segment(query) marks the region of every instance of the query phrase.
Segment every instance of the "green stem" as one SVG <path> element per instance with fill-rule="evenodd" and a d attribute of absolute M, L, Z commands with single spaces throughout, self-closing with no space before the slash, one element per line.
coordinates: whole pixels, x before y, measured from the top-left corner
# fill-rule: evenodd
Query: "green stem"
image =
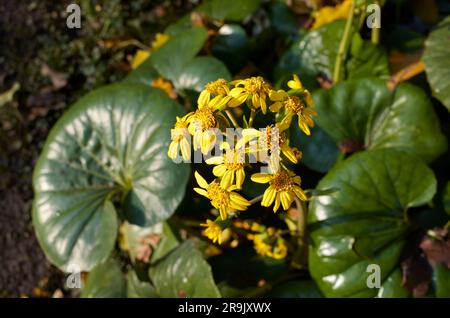
<path fill-rule="evenodd" d="M 229 110 L 225 110 L 225 112 L 228 117 L 232 123 L 235 128 L 239 128 L 239 126 L 236 120 L 233 115 Z"/>
<path fill-rule="evenodd" d="M 357 1 L 352 1 L 351 10 L 350 8 L 349 16 L 347 19 L 345 27 L 343 36 L 340 43 L 335 63 L 334 71 L 333 76 L 333 80 L 334 84 L 338 82 L 341 69 L 345 54 L 346 49 L 347 49 L 350 32 L 353 22 L 354 18 L 355 2 Z"/>
<path fill-rule="evenodd" d="M 251 109 L 251 111 L 250 118 L 248 124 L 250 129 L 252 127 L 253 123 L 256 113 L 257 112 L 253 109 Z"/>
<path fill-rule="evenodd" d="M 249 201 L 252 205 L 262 200 L 263 196 L 263 195 L 263 194 L 256 197 Z"/>

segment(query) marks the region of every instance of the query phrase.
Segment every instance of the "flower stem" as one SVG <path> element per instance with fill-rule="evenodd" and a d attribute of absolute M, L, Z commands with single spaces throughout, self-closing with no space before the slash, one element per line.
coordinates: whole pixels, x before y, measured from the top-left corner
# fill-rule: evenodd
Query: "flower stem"
<path fill-rule="evenodd" d="M 379 44 L 380 34 L 380 29 L 375 27 L 371 29 L 371 40 L 373 44 L 377 45 Z M 375 0 L 374 3 L 379 6 L 379 1 L 377 0 Z"/>
<path fill-rule="evenodd" d="M 353 23 L 354 16 L 355 4 L 356 1 L 352 1 L 351 8 L 350 7 L 349 17 L 347 18 L 343 36 L 341 40 L 336 58 L 333 76 L 333 80 L 334 84 L 338 82 L 341 69 L 345 54 L 348 44 L 350 33 L 351 28 Z"/>
<path fill-rule="evenodd" d="M 262 194 L 258 196 L 249 201 L 252 205 L 262 200 L 263 196 L 263 194 Z"/>
<path fill-rule="evenodd" d="M 252 127 L 253 123 L 256 113 L 257 112 L 253 109 L 251 109 L 251 111 L 250 118 L 248 123 L 249 127 Z"/>
<path fill-rule="evenodd" d="M 225 112 L 228 117 L 232 123 L 235 128 L 239 128 L 239 126 L 236 120 L 233 115 L 229 110 L 225 110 Z"/>

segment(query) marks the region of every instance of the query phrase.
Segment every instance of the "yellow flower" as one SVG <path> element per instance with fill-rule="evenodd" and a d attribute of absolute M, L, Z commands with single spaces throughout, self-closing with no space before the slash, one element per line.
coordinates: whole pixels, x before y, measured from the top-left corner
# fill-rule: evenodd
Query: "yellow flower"
<path fill-rule="evenodd" d="M 301 151 L 294 147 L 289 147 L 289 141 L 286 132 L 290 126 L 285 123 L 276 123 L 278 124 L 266 126 L 266 129 L 262 131 L 253 128 L 243 129 L 242 133 L 243 137 L 240 141 L 237 142 L 236 147 L 238 149 L 242 147 L 249 142 L 255 138 L 258 138 L 258 151 L 263 151 L 270 152 L 269 156 L 278 155 L 278 149 L 284 155 L 293 163 L 298 163 L 298 161 L 302 155 Z M 278 129 L 278 135 L 275 135 L 274 129 Z M 275 149 L 271 149 L 274 147 L 275 145 Z"/>
<path fill-rule="evenodd" d="M 223 102 L 223 107 L 228 102 L 231 97 L 232 96 L 228 96 L 228 95 L 230 91 L 228 84 L 228 82 L 224 79 L 219 79 L 217 80 L 209 83 L 205 85 L 205 89 L 200 93 L 198 100 L 198 104 L 201 105 L 207 105 L 209 102 L 212 96 L 215 97 L 219 96 L 221 97 L 217 100 L 221 99 L 221 100 L 225 99 L 225 102 L 221 101 Z"/>
<path fill-rule="evenodd" d="M 138 50 L 134 56 L 132 61 L 131 64 L 132 69 L 135 69 L 141 64 L 150 56 L 150 52 L 146 50 Z"/>
<path fill-rule="evenodd" d="M 208 184 L 204 178 L 196 171 L 195 176 L 197 182 L 201 188 L 194 188 L 195 191 L 211 200 L 211 203 L 215 208 L 219 210 L 220 216 L 222 220 L 226 220 L 229 213 L 237 211 L 243 211 L 247 209 L 247 207 L 251 205 L 251 203 L 240 195 L 240 194 L 233 192 L 236 188 L 235 186 L 231 186 L 226 188 L 223 187 L 215 180 Z"/>
<path fill-rule="evenodd" d="M 298 115 L 298 126 L 305 134 L 310 135 L 310 128 L 314 127 L 314 122 L 311 117 L 317 115 L 317 113 L 314 109 L 314 104 L 310 93 L 304 89 L 301 93 L 303 99 L 297 96 L 292 96 L 288 94 L 283 90 L 273 91 L 270 92 L 270 100 L 275 102 L 270 107 L 271 112 L 279 112 L 281 108 L 285 107 L 286 114 L 281 123 L 285 125 L 290 126 L 293 116 Z M 294 81 L 290 81 L 290 87 L 301 87 L 301 82 L 300 84 Z"/>
<path fill-rule="evenodd" d="M 273 174 L 258 173 L 251 175 L 251 180 L 257 183 L 269 183 L 269 187 L 265 190 L 261 204 L 262 206 L 269 207 L 275 202 L 273 209 L 275 213 L 279 208 L 281 203 L 284 210 L 287 210 L 291 205 L 296 196 L 298 198 L 306 202 L 307 198 L 301 187 L 301 180 L 300 176 L 295 175 L 292 171 L 281 169 L 279 171 Z"/>
<path fill-rule="evenodd" d="M 270 85 L 267 84 L 262 77 L 252 77 L 242 80 L 238 80 L 231 83 L 236 86 L 231 90 L 229 94 L 232 98 L 228 104 L 231 107 L 235 107 L 240 105 L 247 101 L 248 98 L 251 102 L 254 108 L 257 109 L 261 108 L 262 112 L 265 114 L 267 109 L 266 102 L 266 98 L 271 90 Z"/>
<path fill-rule="evenodd" d="M 162 33 L 157 33 L 155 36 L 154 40 L 152 42 L 152 49 L 155 50 L 159 48 L 167 42 L 170 38 L 170 36 L 166 34 Z"/>
<path fill-rule="evenodd" d="M 219 246 L 222 242 L 222 236 L 223 232 L 221 226 L 217 223 L 208 219 L 205 223 L 200 224 L 200 226 L 206 227 L 204 234 L 211 240 L 215 243 L 218 242 Z"/>
<path fill-rule="evenodd" d="M 284 259 L 287 255 L 287 247 L 283 238 L 279 237 L 276 231 L 272 228 L 268 228 L 267 232 L 263 232 L 259 234 L 255 234 L 251 239 L 253 241 L 255 250 L 259 255 L 266 256 L 277 260 Z"/>
<path fill-rule="evenodd" d="M 189 133 L 193 136 L 193 146 L 194 150 L 201 149 L 202 154 L 206 154 L 214 147 L 217 138 L 216 134 L 219 127 L 219 123 L 222 119 L 225 123 L 227 120 L 220 112 L 216 111 L 223 106 L 223 101 L 216 97 L 209 101 L 207 105 L 198 105 L 198 108 L 195 112 L 191 113 L 187 120 Z"/>
<path fill-rule="evenodd" d="M 193 113 L 189 113 L 181 118 L 177 116 L 175 125 L 173 129 L 171 129 L 171 138 L 172 140 L 169 146 L 168 152 L 168 156 L 173 160 L 178 156 L 179 147 L 183 158 L 187 162 L 190 158 L 191 154 L 189 142 L 189 137 L 188 139 L 189 134 L 187 128 L 187 118 Z"/>
<path fill-rule="evenodd" d="M 213 169 L 213 174 L 217 177 L 221 177 L 220 185 L 225 188 L 234 185 L 239 189 L 241 188 L 243 183 L 245 179 L 245 172 L 244 168 L 245 162 L 245 153 L 234 150 L 228 150 L 221 156 L 212 157 L 206 160 L 206 163 L 210 165 L 216 165 Z"/>
<path fill-rule="evenodd" d="M 315 20 L 314 25 L 313 23 L 312 29 L 315 29 L 323 25 L 328 24 L 339 19 L 346 19 L 349 15 L 352 3 L 352 0 L 345 0 L 345 1 L 335 6 L 336 7 L 330 6 L 325 6 L 320 9 L 314 14 Z"/>
<path fill-rule="evenodd" d="M 173 86 L 169 80 L 167 80 L 163 77 L 159 77 L 152 80 L 152 87 L 158 88 L 164 91 L 170 98 L 175 99 L 177 98 L 177 95 L 175 91 Z"/>

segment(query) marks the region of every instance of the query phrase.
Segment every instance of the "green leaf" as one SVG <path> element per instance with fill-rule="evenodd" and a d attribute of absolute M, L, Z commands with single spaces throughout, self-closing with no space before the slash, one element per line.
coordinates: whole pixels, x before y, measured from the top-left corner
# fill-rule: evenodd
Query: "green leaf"
<path fill-rule="evenodd" d="M 304 164 L 309 168 L 322 173 L 326 172 L 333 166 L 339 155 L 339 150 L 335 142 L 324 130 L 317 126 L 311 130 L 311 135 L 307 136 L 299 129 L 298 125 L 291 125 L 291 145 L 296 147 L 302 150 L 303 155 L 300 163 Z"/>
<path fill-rule="evenodd" d="M 219 60 L 213 57 L 205 56 L 194 58 L 182 71 L 177 77 L 173 85 L 178 89 L 188 89 L 200 92 L 203 90 L 205 85 L 209 82 L 217 80 L 219 77 L 227 80 L 231 80 L 231 75 L 223 63 Z"/>
<path fill-rule="evenodd" d="M 151 88 L 153 79 L 157 78 L 159 75 L 155 68 L 153 67 L 152 62 L 148 57 L 147 59 L 134 70 L 129 73 L 125 78 L 123 81 L 129 83 L 139 83 L 147 85 L 147 86 Z"/>
<path fill-rule="evenodd" d="M 110 259 L 105 262 L 95 267 L 88 275 L 86 283 L 81 292 L 81 297 L 88 298 L 121 298 L 126 296 L 126 283 L 124 275 L 121 270 L 119 263 L 115 259 Z"/>
<path fill-rule="evenodd" d="M 307 281 L 302 281 L 290 281 L 286 283 L 276 286 L 266 297 L 283 298 L 322 298 L 321 293 L 314 281 L 309 280 Z"/>
<path fill-rule="evenodd" d="M 219 20 L 223 20 L 235 22 L 240 22 L 253 12 L 260 6 L 261 0 L 242 0 L 238 1 L 218 0 L 207 0 L 193 11 L 201 12 L 215 19 Z"/>
<path fill-rule="evenodd" d="M 425 49 L 423 57 L 425 64 L 427 77 L 434 94 L 447 108 L 450 112 L 450 58 L 449 60 L 450 52 L 450 16 L 447 16 L 429 36 L 425 43 Z"/>
<path fill-rule="evenodd" d="M 410 294 L 408 290 L 402 286 L 402 273 L 400 268 L 398 268 L 386 278 L 378 292 L 377 297 L 380 298 L 407 298 Z"/>
<path fill-rule="evenodd" d="M 171 216 L 183 198 L 189 173 L 189 165 L 175 165 L 166 155 L 170 139 L 170 129 L 177 115 L 181 114 L 181 107 L 159 90 L 149 88 L 140 84 L 115 84 L 93 91 L 70 108 L 52 129 L 34 170 L 33 183 L 35 194 L 33 205 L 33 223 L 37 237 L 48 259 L 62 269 L 73 263 L 88 271 L 108 258 L 117 237 L 118 225 L 116 212 L 112 202 L 125 197 L 122 207 L 126 217 L 131 223 L 148 226 L 159 223 Z"/>
<path fill-rule="evenodd" d="M 150 59 L 153 65 L 161 75 L 175 82 L 183 70 L 202 48 L 207 38 L 207 31 L 203 28 L 197 27 L 193 27 L 177 34 L 172 37 L 161 47 L 151 54 Z"/>
<path fill-rule="evenodd" d="M 214 40 L 212 46 L 212 53 L 218 58 L 226 64 L 228 68 L 234 72 L 238 72 L 247 62 L 249 51 L 249 40 L 245 31 L 241 26 L 234 24 L 224 24 L 219 30 L 218 35 Z"/>
<path fill-rule="evenodd" d="M 434 285 L 436 294 L 436 297 L 443 298 L 450 298 L 450 269 L 446 267 L 446 266 L 442 264 L 439 264 L 434 267 L 433 280 Z"/>
<path fill-rule="evenodd" d="M 400 84 L 394 92 L 390 91 L 382 80 L 376 79 L 360 79 L 339 83 L 329 90 L 319 90 L 314 94 L 318 115 L 315 119 L 318 125 L 339 144 L 351 141 L 361 145 L 366 149 L 394 148 L 401 149 L 417 154 L 429 163 L 445 151 L 447 147 L 447 142 L 445 137 L 441 132 L 438 118 L 429 99 L 423 90 L 413 85 L 406 83 Z"/>
<path fill-rule="evenodd" d="M 127 275 L 127 298 L 157 298 L 158 296 L 154 287 L 148 282 L 140 281 L 135 272 L 130 270 Z"/>
<path fill-rule="evenodd" d="M 450 182 L 448 182 L 445 187 L 444 191 L 443 192 L 443 205 L 446 212 L 450 215 Z"/>
<path fill-rule="evenodd" d="M 358 153 L 334 167 L 318 184 L 318 189 L 333 188 L 339 189 L 328 196 L 314 197 L 311 202 L 308 217 L 309 228 L 311 235 L 309 259 L 309 268 L 312 276 L 326 297 L 373 297 L 379 294 L 378 288 L 368 288 L 367 280 L 372 273 L 368 269 L 369 264 L 377 264 L 380 268 L 381 285 L 389 289 L 379 295 L 399 295 L 401 280 L 391 275 L 400 268 L 398 262 L 411 224 L 408 218 L 408 209 L 423 205 L 432 199 L 436 191 L 436 180 L 432 171 L 417 157 L 404 152 L 390 149 L 385 149 Z"/>
<path fill-rule="evenodd" d="M 309 32 L 302 38 L 294 42 L 290 49 L 281 57 L 275 69 L 274 74 L 275 82 L 280 84 L 291 78 L 293 73 L 299 74 L 302 81 L 307 88 L 311 90 L 318 88 L 316 77 L 320 75 L 331 80 L 333 74 L 336 58 L 342 36 L 344 32 L 345 21 L 339 20 L 332 23 L 324 25 L 314 30 Z M 383 78 L 389 76 L 389 65 L 386 52 L 381 48 L 361 39 L 357 33 L 353 33 L 351 44 L 348 50 L 348 55 L 340 76 L 341 79 L 358 78 L 374 76 Z"/>
<path fill-rule="evenodd" d="M 158 293 L 162 297 L 185 297 L 189 298 L 208 297 L 220 297 L 219 291 L 214 282 L 210 267 L 203 257 L 201 253 L 197 250 L 192 241 L 186 241 L 159 262 L 154 266 L 150 268 L 149 273 Z"/>

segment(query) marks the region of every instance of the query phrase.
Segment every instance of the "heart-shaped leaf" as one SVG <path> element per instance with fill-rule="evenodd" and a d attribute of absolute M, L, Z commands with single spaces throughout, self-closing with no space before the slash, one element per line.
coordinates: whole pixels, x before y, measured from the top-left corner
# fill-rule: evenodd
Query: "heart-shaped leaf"
<path fill-rule="evenodd" d="M 189 173 L 189 165 L 175 165 L 166 155 L 170 139 L 170 128 L 176 116 L 181 113 L 181 107 L 159 90 L 149 88 L 140 84 L 116 84 L 99 89 L 87 95 L 78 102 L 62 117 L 51 131 L 34 171 L 33 182 L 35 197 L 33 205 L 33 222 L 37 237 L 48 259 L 57 266 L 63 268 L 72 263 L 76 264 L 83 270 L 90 270 L 97 264 L 107 259 L 115 243 L 118 227 L 117 216 L 112 202 L 117 199 L 124 198 L 122 208 L 126 217 L 131 223 L 149 226 L 163 221 L 172 215 L 183 197 Z"/>
<path fill-rule="evenodd" d="M 218 36 L 214 40 L 212 46 L 212 53 L 218 58 L 225 63 L 230 70 L 237 73 L 247 62 L 249 50 L 249 40 L 245 31 L 240 25 L 232 24 L 225 24 L 218 30 Z"/>
<path fill-rule="evenodd" d="M 212 276 L 211 269 L 207 262 L 204 260 L 202 254 L 197 250 L 192 241 L 186 241 L 159 262 L 154 266 L 150 268 L 149 273 L 158 293 L 162 297 L 185 297 L 189 298 L 208 297 L 220 297 L 220 294 Z"/>
<path fill-rule="evenodd" d="M 339 145 L 344 152 L 352 152 L 363 149 L 398 148 L 417 154 L 429 163 L 445 151 L 447 144 L 446 138 L 441 132 L 438 118 L 429 99 L 423 90 L 413 85 L 407 83 L 401 84 L 392 93 L 386 86 L 383 80 L 375 79 L 359 79 L 340 83 L 329 90 L 320 90 L 314 93 L 318 115 L 316 119 L 317 124 Z"/>
<path fill-rule="evenodd" d="M 194 57 L 201 49 L 207 37 L 206 29 L 195 27 L 178 33 L 174 36 L 164 45 L 153 53 L 150 57 L 149 61 L 158 72 L 164 77 L 172 81 L 177 90 L 188 90 L 201 91 L 207 83 L 215 80 L 218 78 L 231 79 L 231 75 L 224 64 L 216 58 L 207 56 L 203 57 Z M 149 71 L 148 76 L 141 77 L 137 74 L 133 75 L 132 80 L 137 78 L 142 82 L 148 82 L 153 73 Z M 139 68 L 134 72 L 140 72 Z M 143 66 L 147 67 L 145 61 Z"/>
<path fill-rule="evenodd" d="M 126 296 L 127 287 L 125 277 L 121 270 L 120 265 L 115 259 L 108 259 L 108 260 L 97 266 L 88 274 L 88 278 L 85 285 L 82 290 L 81 297 L 90 298 L 121 298 Z"/>
<path fill-rule="evenodd" d="M 281 57 L 275 69 L 274 74 L 275 82 L 279 84 L 291 78 L 293 73 L 299 74 L 306 87 L 311 90 L 319 87 L 315 77 L 320 76 L 332 79 L 337 54 L 345 26 L 345 21 L 339 20 L 332 23 L 327 24 L 307 33 L 304 37 L 294 42 L 290 49 Z M 340 75 L 340 79 L 357 78 L 374 76 L 383 78 L 389 76 L 389 65 L 386 53 L 383 49 L 378 46 L 373 45 L 371 42 L 362 40 L 358 33 L 353 33 L 351 43 L 347 51 L 347 57 Z"/>
<path fill-rule="evenodd" d="M 425 63 L 427 76 L 434 94 L 447 108 L 450 112 L 450 57 L 450 16 L 445 18 L 429 36 L 425 43 L 425 49 L 423 59 Z"/>
<path fill-rule="evenodd" d="M 175 82 L 186 66 L 197 54 L 202 48 L 207 38 L 207 33 L 205 29 L 200 27 L 194 27 L 183 31 L 170 38 L 171 39 L 161 47 L 151 54 L 150 59 L 153 65 L 161 75 Z"/>
<path fill-rule="evenodd" d="M 127 75 L 123 81 L 125 82 L 132 83 L 139 83 L 144 84 L 150 87 L 152 84 L 153 79 L 157 78 L 159 75 L 155 68 L 153 66 L 152 62 L 148 57 L 144 62 L 139 65 L 136 69 L 132 71 Z"/>
<path fill-rule="evenodd" d="M 436 192 L 436 180 L 431 170 L 417 157 L 405 152 L 389 149 L 364 152 L 356 154 L 334 167 L 318 184 L 317 189 L 333 188 L 337 190 L 328 195 L 314 197 L 311 202 L 308 220 L 311 237 L 309 264 L 311 274 L 326 297 L 353 297 L 394 296 L 406 293 L 400 284 L 398 263 L 408 232 L 412 227 L 408 219 L 408 209 L 422 205 L 430 201 Z M 373 282 L 371 275 L 379 274 L 381 289 L 374 288 L 368 283 Z"/>

